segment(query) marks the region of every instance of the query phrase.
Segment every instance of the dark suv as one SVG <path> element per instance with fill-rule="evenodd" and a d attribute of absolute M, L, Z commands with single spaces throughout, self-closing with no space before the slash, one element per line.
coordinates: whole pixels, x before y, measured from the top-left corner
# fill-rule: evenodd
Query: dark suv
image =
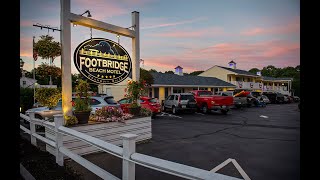
<path fill-rule="evenodd" d="M 196 101 L 192 93 L 176 93 L 169 96 L 164 100 L 162 105 L 162 109 L 164 112 L 169 109 L 170 110 L 171 110 L 173 114 L 175 114 L 182 111 L 187 111 L 187 110 L 192 113 L 193 113 L 197 110 L 197 106 Z"/>
<path fill-rule="evenodd" d="M 262 94 L 268 97 L 270 101 L 270 103 L 275 104 L 285 103 L 284 102 L 284 95 L 280 93 L 274 92 L 263 92 Z"/>

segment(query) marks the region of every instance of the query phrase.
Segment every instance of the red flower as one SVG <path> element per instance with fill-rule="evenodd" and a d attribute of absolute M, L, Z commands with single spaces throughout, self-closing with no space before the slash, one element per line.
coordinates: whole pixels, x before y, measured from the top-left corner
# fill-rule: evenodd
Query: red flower
<path fill-rule="evenodd" d="M 73 107 L 74 105 L 75 107 L 75 102 L 73 101 L 71 101 Z"/>

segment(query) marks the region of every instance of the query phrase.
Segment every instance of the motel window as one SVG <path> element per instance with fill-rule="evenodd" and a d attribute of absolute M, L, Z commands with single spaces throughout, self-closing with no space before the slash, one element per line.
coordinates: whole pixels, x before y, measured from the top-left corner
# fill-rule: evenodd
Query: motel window
<path fill-rule="evenodd" d="M 165 90 L 165 96 L 166 98 L 169 94 L 169 88 L 166 87 Z"/>
<path fill-rule="evenodd" d="M 229 76 L 229 82 L 231 82 L 231 76 Z"/>
<path fill-rule="evenodd" d="M 152 88 L 149 88 L 149 97 L 152 97 Z"/>
<path fill-rule="evenodd" d="M 242 81 L 242 78 L 238 77 L 236 77 L 236 81 Z"/>
<path fill-rule="evenodd" d="M 208 88 L 199 88 L 199 90 L 208 90 Z"/>
<path fill-rule="evenodd" d="M 184 91 L 184 89 L 182 88 L 173 88 L 173 93 L 183 93 Z"/>
<path fill-rule="evenodd" d="M 154 98 L 159 98 L 159 88 L 154 88 Z"/>
<path fill-rule="evenodd" d="M 26 81 L 23 81 L 23 85 L 26 85 Z"/>

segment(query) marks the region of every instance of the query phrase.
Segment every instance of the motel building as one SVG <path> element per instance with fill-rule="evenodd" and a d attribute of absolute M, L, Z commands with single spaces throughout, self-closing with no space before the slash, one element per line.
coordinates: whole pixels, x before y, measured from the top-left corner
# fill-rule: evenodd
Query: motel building
<path fill-rule="evenodd" d="M 235 85 L 214 77 L 205 77 L 199 76 L 183 75 L 183 68 L 178 65 L 175 69 L 175 73 L 171 74 L 158 72 L 151 73 L 154 79 L 154 82 L 148 90 L 147 96 L 151 97 L 158 98 L 160 102 L 170 95 L 174 93 L 185 93 L 189 92 L 193 90 L 208 90 L 214 92 L 231 90 L 236 88 Z M 123 98 L 125 93 L 124 90 L 126 87 L 126 82 L 132 78 L 128 78 L 116 85 L 99 85 L 98 88 L 99 93 L 115 96 L 114 97 L 115 100 L 119 100 Z"/>
<path fill-rule="evenodd" d="M 236 67 L 236 62 L 232 61 L 228 63 L 228 67 L 225 67 L 216 65 L 203 72 L 198 76 L 207 77 L 214 77 L 232 84 L 236 86 L 236 89 L 247 89 L 260 92 L 269 91 L 277 92 L 288 95 L 291 95 L 291 90 L 293 78 L 275 78 L 271 77 L 261 76 L 261 72 L 257 72 L 257 74 L 251 73 L 247 71 L 238 69 Z"/>
<path fill-rule="evenodd" d="M 221 91 L 225 91 L 238 89 L 251 90 L 259 92 L 269 91 L 278 92 L 284 94 L 291 95 L 291 90 L 292 78 L 277 78 L 262 76 L 260 72 L 254 74 L 244 70 L 237 69 L 235 61 L 230 61 L 228 67 L 219 66 L 215 65 L 197 76 L 185 75 L 183 73 L 183 68 L 178 65 L 175 69 L 175 73 L 171 74 L 158 72 L 151 73 L 154 79 L 154 82 L 148 90 L 148 94 L 146 96 L 158 98 L 160 102 L 173 93 L 186 93 L 195 90 L 208 90 L 214 93 Z M 102 94 L 112 95 L 117 101 L 123 98 L 125 93 L 124 89 L 126 88 L 127 81 L 132 79 L 128 77 L 127 79 L 115 85 L 98 85 L 98 92 Z"/>

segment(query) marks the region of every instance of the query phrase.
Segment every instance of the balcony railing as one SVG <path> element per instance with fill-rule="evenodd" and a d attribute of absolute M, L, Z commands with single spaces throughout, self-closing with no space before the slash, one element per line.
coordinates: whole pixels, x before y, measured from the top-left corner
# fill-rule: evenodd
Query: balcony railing
<path fill-rule="evenodd" d="M 261 89 L 263 88 L 263 84 L 261 83 L 251 82 L 235 81 L 230 82 L 238 87 L 236 88 L 251 89 Z"/>
<path fill-rule="evenodd" d="M 262 84 L 264 83 L 251 82 L 235 81 L 231 81 L 232 84 L 236 85 L 237 88 L 246 89 L 258 89 L 264 91 L 274 91 L 279 92 L 283 94 L 287 94 L 289 95 L 290 93 L 287 86 L 266 86 Z"/>

